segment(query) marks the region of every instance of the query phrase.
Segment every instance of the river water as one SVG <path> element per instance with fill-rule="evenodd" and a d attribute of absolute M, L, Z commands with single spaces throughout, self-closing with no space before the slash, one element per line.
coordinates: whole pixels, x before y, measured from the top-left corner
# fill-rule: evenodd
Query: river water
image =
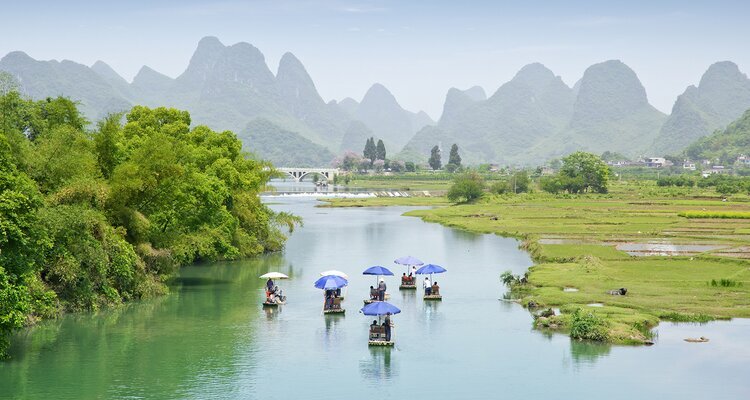
<path fill-rule="evenodd" d="M 549 335 L 532 330 L 530 313 L 517 305 L 499 300 L 504 292 L 498 276 L 508 268 L 519 274 L 532 264 L 528 255 L 517 248 L 517 241 L 490 235 L 472 234 L 401 216 L 407 208 L 317 208 L 313 197 L 301 195 L 269 198 L 273 208 L 301 214 L 306 224 L 292 235 L 284 252 L 247 261 L 184 267 L 168 296 L 93 314 L 69 315 L 22 332 L 12 339 L 11 361 L 0 363 L 0 398 L 49 399 L 139 398 L 350 399 L 363 398 L 422 399 L 633 399 L 750 399 L 750 320 L 738 320 L 705 324 L 661 324 L 656 345 L 649 347 L 607 346 L 572 341 L 562 334 Z M 391 260 L 408 254 L 449 269 L 437 278 L 444 298 L 443 302 L 424 303 L 420 292 L 399 291 L 396 277 L 387 279 L 392 303 L 403 310 L 394 319 L 394 348 L 367 348 L 367 329 L 372 319 L 357 313 L 375 277 L 359 275 L 366 267 L 383 264 L 399 275 L 404 271 Z M 350 274 L 350 285 L 345 292 L 346 316 L 322 316 L 322 293 L 311 285 L 322 270 L 340 269 Z M 289 303 L 275 311 L 261 308 L 264 281 L 257 276 L 277 269 L 292 278 L 281 282 Z M 683 337 L 709 336 L 709 343 L 685 343 Z"/>

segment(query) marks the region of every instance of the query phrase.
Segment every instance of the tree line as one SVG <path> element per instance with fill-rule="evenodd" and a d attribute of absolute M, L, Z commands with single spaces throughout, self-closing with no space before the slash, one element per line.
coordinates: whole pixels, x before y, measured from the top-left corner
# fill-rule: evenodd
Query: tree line
<path fill-rule="evenodd" d="M 281 228 L 292 229 L 301 219 L 289 214 L 272 212 L 258 197 L 273 171 L 268 163 L 254 159 L 243 153 L 241 143 L 231 131 L 217 132 L 205 126 L 192 127 L 189 112 L 168 108 L 133 107 L 127 114 L 110 115 L 90 128 L 73 101 L 61 97 L 32 102 L 12 90 L 0 95 L 0 356 L 5 355 L 11 331 L 41 319 L 54 317 L 65 311 L 89 310 L 164 293 L 166 289 L 165 281 L 174 275 L 179 266 L 203 260 L 229 260 L 281 249 L 286 238 Z"/>

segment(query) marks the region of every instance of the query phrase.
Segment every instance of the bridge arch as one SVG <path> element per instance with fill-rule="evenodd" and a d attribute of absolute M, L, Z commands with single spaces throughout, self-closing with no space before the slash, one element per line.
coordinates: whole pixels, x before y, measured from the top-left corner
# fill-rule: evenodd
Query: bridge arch
<path fill-rule="evenodd" d="M 336 168 L 277 168 L 278 171 L 284 173 L 292 178 L 298 182 L 301 182 L 304 177 L 308 175 L 315 174 L 321 175 L 327 181 L 332 181 L 336 175 L 338 175 L 340 171 Z"/>

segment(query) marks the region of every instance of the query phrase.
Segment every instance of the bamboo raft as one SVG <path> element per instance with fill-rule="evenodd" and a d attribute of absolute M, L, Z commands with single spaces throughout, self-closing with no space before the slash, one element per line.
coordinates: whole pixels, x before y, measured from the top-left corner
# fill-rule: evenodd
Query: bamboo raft
<path fill-rule="evenodd" d="M 345 309 L 341 308 L 336 308 L 338 309 L 331 309 L 323 310 L 323 313 L 326 314 L 341 314 L 345 313 Z"/>
<path fill-rule="evenodd" d="M 401 284 L 399 287 L 400 290 L 416 290 L 417 288 L 416 284 Z"/>
<path fill-rule="evenodd" d="M 373 346 L 394 346 L 395 344 L 395 342 L 394 341 L 374 340 L 369 340 L 368 343 L 368 345 Z"/>
<path fill-rule="evenodd" d="M 284 304 L 282 303 L 274 303 L 276 302 L 271 303 L 267 302 L 263 302 L 262 305 L 265 307 L 276 307 L 280 304 Z"/>
<path fill-rule="evenodd" d="M 424 295 L 423 299 L 426 300 L 442 300 L 442 295 L 438 294 L 433 294 L 435 295 Z"/>

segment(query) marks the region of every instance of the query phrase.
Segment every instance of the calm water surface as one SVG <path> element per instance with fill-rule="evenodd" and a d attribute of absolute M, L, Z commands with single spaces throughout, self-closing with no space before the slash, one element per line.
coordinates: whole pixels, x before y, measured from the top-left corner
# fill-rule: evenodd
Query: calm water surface
<path fill-rule="evenodd" d="M 737 320 L 704 325 L 662 324 L 658 329 L 658 343 L 652 347 L 621 347 L 572 342 L 564 335 L 546 335 L 532 330 L 530 314 L 519 306 L 497 300 L 504 292 L 498 277 L 506 269 L 521 273 L 532 264 L 528 255 L 517 249 L 517 241 L 489 235 L 471 234 L 400 216 L 406 208 L 316 209 L 313 197 L 272 197 L 273 208 L 303 215 L 306 225 L 293 234 L 284 253 L 248 261 L 184 267 L 169 296 L 96 314 L 74 315 L 47 322 L 15 336 L 11 362 L 0 363 L 0 398 L 140 398 L 353 399 L 357 398 L 466 399 L 603 399 L 750 399 L 750 320 Z M 402 274 L 391 260 L 407 254 L 447 267 L 448 273 L 437 276 L 445 300 L 426 304 L 418 293 L 399 291 L 395 277 L 388 280 L 391 302 L 403 310 L 394 317 L 396 348 L 367 348 L 368 318 L 357 312 L 375 278 L 359 274 L 366 266 L 385 265 Z M 340 269 L 350 274 L 350 286 L 346 289 L 345 316 L 322 316 L 322 293 L 311 285 L 321 270 Z M 261 309 L 264 282 L 256 277 L 273 269 L 289 274 L 293 279 L 281 282 L 289 303 L 276 311 Z M 682 338 L 702 335 L 711 338 L 709 343 L 689 344 Z"/>

